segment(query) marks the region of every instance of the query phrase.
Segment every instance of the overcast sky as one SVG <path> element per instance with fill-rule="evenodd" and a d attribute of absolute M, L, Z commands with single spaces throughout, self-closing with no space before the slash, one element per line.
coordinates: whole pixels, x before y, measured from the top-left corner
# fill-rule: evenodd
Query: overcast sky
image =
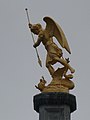
<path fill-rule="evenodd" d="M 25 10 L 26 6 L 30 12 L 30 16 L 32 23 L 41 23 L 45 28 L 45 24 L 42 20 L 44 16 L 49 16 L 53 18 L 62 28 L 68 40 L 72 53 L 70 56 L 65 50 L 63 50 L 65 57 L 70 57 L 71 62 L 70 64 L 74 67 L 76 71 L 74 75 L 74 79 L 73 80 L 76 86 L 74 90 L 70 91 L 70 93 L 75 95 L 77 99 L 77 103 L 78 109 L 72 115 L 72 120 L 84 120 L 90 118 L 90 80 L 89 76 L 90 72 L 90 36 L 90 0 L 0 0 L 0 120 L 38 120 L 38 115 L 33 109 L 33 96 L 40 92 L 33 87 L 38 84 L 40 78 L 41 78 L 42 74 L 49 83 L 51 79 L 47 69 L 45 67 L 45 58 L 46 52 L 43 46 L 38 47 L 38 50 L 43 63 L 43 68 L 41 69 L 38 64 L 37 61 L 35 50 L 33 46 L 32 38 L 27 25 L 27 20 Z"/>

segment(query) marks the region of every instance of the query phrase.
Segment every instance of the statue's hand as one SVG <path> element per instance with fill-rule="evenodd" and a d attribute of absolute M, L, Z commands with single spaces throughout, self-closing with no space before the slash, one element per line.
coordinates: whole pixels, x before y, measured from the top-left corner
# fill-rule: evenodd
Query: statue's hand
<path fill-rule="evenodd" d="M 34 44 L 33 47 L 36 48 L 36 44 Z"/>

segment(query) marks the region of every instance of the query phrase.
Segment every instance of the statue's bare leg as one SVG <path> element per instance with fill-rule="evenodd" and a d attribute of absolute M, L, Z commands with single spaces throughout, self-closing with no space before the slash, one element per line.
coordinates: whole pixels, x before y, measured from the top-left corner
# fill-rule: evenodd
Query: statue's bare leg
<path fill-rule="evenodd" d="M 67 61 L 63 58 L 55 57 L 54 59 L 58 62 L 59 62 L 63 65 L 67 67 L 71 72 L 72 73 L 76 72 L 75 71 L 75 69 L 74 69 L 70 66 L 71 65 L 67 63 Z"/>
<path fill-rule="evenodd" d="M 53 67 L 50 65 L 52 64 L 46 63 L 46 66 L 49 71 L 51 76 L 52 76 L 55 71 Z"/>

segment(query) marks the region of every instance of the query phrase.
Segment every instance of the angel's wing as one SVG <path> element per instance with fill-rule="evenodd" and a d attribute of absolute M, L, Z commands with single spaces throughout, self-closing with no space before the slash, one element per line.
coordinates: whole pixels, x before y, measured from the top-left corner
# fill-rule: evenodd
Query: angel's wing
<path fill-rule="evenodd" d="M 46 26 L 45 30 L 49 32 L 47 33 L 51 34 L 49 35 L 53 37 L 54 36 L 58 41 L 60 45 L 64 48 L 71 54 L 71 53 L 68 43 L 64 34 L 61 28 L 52 18 L 48 17 L 45 17 L 42 19 L 46 22 Z"/>

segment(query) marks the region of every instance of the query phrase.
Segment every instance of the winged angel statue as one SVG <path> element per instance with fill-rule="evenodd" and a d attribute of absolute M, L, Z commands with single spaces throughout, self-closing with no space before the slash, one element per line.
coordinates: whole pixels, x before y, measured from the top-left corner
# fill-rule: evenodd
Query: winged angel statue
<path fill-rule="evenodd" d="M 71 52 L 66 38 L 61 28 L 52 18 L 48 17 L 44 17 L 43 19 L 46 23 L 46 27 L 44 30 L 41 25 L 42 24 L 29 24 L 29 27 L 34 34 L 38 35 L 38 39 L 37 40 L 33 46 L 35 48 L 40 45 L 41 42 L 44 45 L 47 52 L 46 62 L 46 66 L 49 71 L 51 76 L 53 76 L 53 75 L 55 71 L 55 69 L 51 66 L 58 62 L 62 64 L 65 67 L 70 70 L 71 73 L 74 73 L 75 71 L 70 65 L 68 61 L 67 63 L 67 60 L 63 58 L 63 54 L 62 49 L 61 49 L 57 46 L 53 40 L 53 37 L 55 37 L 63 49 L 64 47 L 68 53 L 71 54 Z"/>

